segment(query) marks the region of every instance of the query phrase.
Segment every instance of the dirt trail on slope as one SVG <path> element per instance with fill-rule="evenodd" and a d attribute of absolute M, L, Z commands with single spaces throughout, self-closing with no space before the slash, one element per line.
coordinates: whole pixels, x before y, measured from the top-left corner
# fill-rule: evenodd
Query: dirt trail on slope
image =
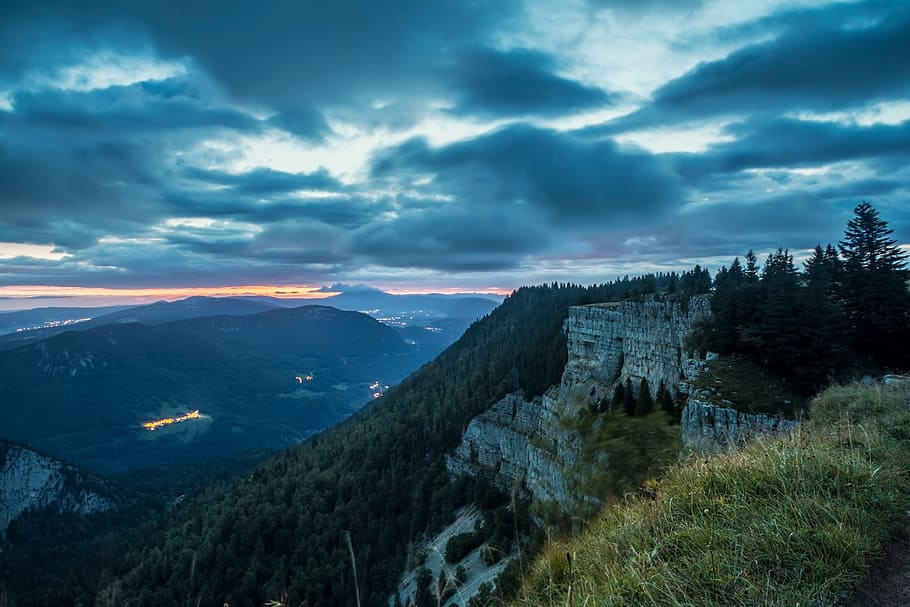
<path fill-rule="evenodd" d="M 848 607 L 910 607 L 910 530 L 905 530 L 886 544 L 879 558 L 859 584 L 854 594 L 848 603 Z"/>

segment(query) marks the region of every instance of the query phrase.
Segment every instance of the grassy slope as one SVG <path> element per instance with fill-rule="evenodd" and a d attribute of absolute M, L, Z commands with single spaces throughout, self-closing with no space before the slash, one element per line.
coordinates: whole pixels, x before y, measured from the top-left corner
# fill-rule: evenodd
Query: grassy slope
<path fill-rule="evenodd" d="M 910 494 L 910 386 L 849 386 L 828 389 L 812 402 L 812 420 L 794 437 L 756 442 L 739 453 L 708 460 L 694 457 L 668 470 L 657 486 L 656 497 L 629 497 L 624 503 L 608 508 L 584 533 L 566 542 L 550 544 L 538 558 L 514 605 L 834 605 L 844 603 L 880 545 L 906 523 Z"/>

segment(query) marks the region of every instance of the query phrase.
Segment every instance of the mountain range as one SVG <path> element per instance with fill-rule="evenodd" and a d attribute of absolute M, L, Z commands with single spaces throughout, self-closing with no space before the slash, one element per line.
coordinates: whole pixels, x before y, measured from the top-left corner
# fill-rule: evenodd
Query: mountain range
<path fill-rule="evenodd" d="M 95 308 L 45 308 L 0 314 L 0 350 L 13 348 L 71 330 L 84 330 L 111 324 L 136 322 L 148 325 L 156 325 L 185 319 L 219 315 L 244 316 L 269 310 L 315 304 L 327 305 L 343 310 L 364 312 L 396 328 L 412 328 L 405 336 L 427 347 L 437 346 L 442 339 L 447 345 L 457 339 L 470 323 L 490 312 L 498 303 L 498 299 L 478 296 L 422 295 L 396 295 L 366 287 L 337 286 L 348 290 L 319 300 L 307 299 L 287 299 L 261 296 L 217 297 L 196 296 L 176 301 L 163 301 L 137 306 L 114 306 Z M 413 331 L 430 325 L 430 332 Z"/>
<path fill-rule="evenodd" d="M 322 306 L 272 309 L 245 316 L 221 316 L 185 319 L 152 326 L 133 322 L 66 332 L 0 353 L 0 415 L 4 419 L 3 438 L 18 440 L 94 470 L 111 472 L 194 458 L 226 456 L 246 451 L 275 449 L 295 444 L 314 432 L 340 420 L 409 373 L 423 361 L 424 353 L 405 342 L 393 329 L 364 314 Z M 168 419 L 178 420 L 149 428 L 142 425 Z M 195 417 L 178 419 L 199 410 Z"/>

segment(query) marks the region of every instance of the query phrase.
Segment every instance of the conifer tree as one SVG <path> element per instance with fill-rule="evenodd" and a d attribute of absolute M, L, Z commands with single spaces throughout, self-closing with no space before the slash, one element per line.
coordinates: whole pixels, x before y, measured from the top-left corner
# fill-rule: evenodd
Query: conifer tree
<path fill-rule="evenodd" d="M 675 405 L 671 394 L 667 387 L 665 382 L 661 382 L 658 391 L 656 401 L 658 406 L 672 417 L 675 416 Z"/>
<path fill-rule="evenodd" d="M 636 403 L 631 378 L 627 378 L 624 389 L 623 399 L 623 407 L 626 414 L 632 417 L 635 413 Z"/>
<path fill-rule="evenodd" d="M 640 383 L 639 388 L 639 394 L 635 404 L 634 415 L 641 417 L 650 414 L 653 410 L 654 402 L 650 392 L 650 388 L 647 379 L 643 378 Z"/>
<path fill-rule="evenodd" d="M 624 388 L 622 383 L 618 383 L 615 387 L 611 402 L 611 410 L 617 411 L 624 407 L 625 399 L 625 393 Z"/>
<path fill-rule="evenodd" d="M 897 241 L 890 236 L 893 232 L 868 201 L 854 208 L 854 217 L 848 222 L 844 238 L 839 244 L 843 267 L 838 292 L 846 314 L 855 349 L 884 365 L 902 365 L 908 362 L 906 339 L 910 330 L 910 295 L 907 288 L 907 255 L 897 245 Z"/>
<path fill-rule="evenodd" d="M 746 280 L 751 283 L 758 283 L 758 269 L 757 258 L 753 250 L 751 248 L 746 255 L 746 267 L 744 273 Z"/>

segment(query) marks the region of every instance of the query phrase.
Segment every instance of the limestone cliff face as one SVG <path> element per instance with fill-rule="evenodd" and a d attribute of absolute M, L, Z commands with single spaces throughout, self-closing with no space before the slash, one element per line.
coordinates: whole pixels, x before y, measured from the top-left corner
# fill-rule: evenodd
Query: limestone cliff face
<path fill-rule="evenodd" d="M 762 433 L 790 431 L 795 423 L 721 408 L 697 400 L 698 392 L 690 382 L 707 363 L 686 353 L 684 341 L 694 322 L 711 313 L 708 298 L 696 297 L 685 306 L 676 303 L 653 301 L 589 305 L 570 308 L 564 326 L 569 357 L 560 382 L 543 395 L 528 401 L 521 392 L 508 395 L 469 423 L 456 450 L 446 460 L 451 474 L 484 477 L 508 494 L 514 490 L 540 504 L 554 504 L 562 514 L 573 514 L 583 504 L 588 510 L 601 504 L 597 496 L 586 494 L 587 482 L 611 463 L 601 451 L 583 460 L 585 441 L 576 423 L 581 410 L 610 399 L 616 386 L 630 380 L 635 391 L 639 390 L 642 379 L 647 380 L 654 397 L 662 383 L 680 402 L 689 399 L 682 421 L 683 440 L 687 446 L 711 452 Z M 449 603 L 465 605 L 472 593 L 463 593 Z M 400 588 L 401 597 L 408 596 L 408 574 L 404 575 Z M 481 577 L 468 573 L 471 580 L 490 580 L 488 569 Z M 427 540 L 427 546 L 442 545 L 439 536 Z"/>
<path fill-rule="evenodd" d="M 798 427 L 799 422 L 760 414 L 744 413 L 731 408 L 721 407 L 691 396 L 683 410 L 680 424 L 683 447 L 705 453 L 717 453 L 741 446 L 744 442 L 761 436 L 790 434 Z"/>
<path fill-rule="evenodd" d="M 685 364 L 688 357 L 684 347 L 684 340 L 696 320 L 710 314 L 709 300 L 704 297 L 694 297 L 684 306 L 678 303 L 656 301 L 628 302 L 571 307 L 565 324 L 569 357 L 562 380 L 561 392 L 572 391 L 598 398 L 609 398 L 615 385 L 631 378 L 633 387 L 637 391 L 642 379 L 647 379 L 651 392 L 655 396 L 662 382 L 675 397 L 678 391 L 679 381 L 685 378 Z"/>
<path fill-rule="evenodd" d="M 555 502 L 568 512 L 579 502 L 595 499 L 578 493 L 576 485 L 582 483 L 577 471 L 584 441 L 573 422 L 580 410 L 610 397 L 616 384 L 630 377 L 636 390 L 643 378 L 647 379 L 654 394 L 662 383 L 675 394 L 685 375 L 684 339 L 694 320 L 710 312 L 705 298 L 693 298 L 687 307 L 675 303 L 651 301 L 571 307 L 564 325 L 567 338 L 568 360 L 560 384 L 529 402 L 519 393 L 509 395 L 469 423 L 456 450 L 448 459 L 448 468 L 452 473 L 486 477 L 495 485 L 507 492 L 517 489 L 539 502 Z"/>
<path fill-rule="evenodd" d="M 0 540 L 4 537 L 9 524 L 25 511 L 31 509 L 51 509 L 57 512 L 70 512 L 85 514 L 107 510 L 112 507 L 112 501 L 100 482 L 90 482 L 88 477 L 74 468 L 27 448 L 0 443 Z"/>
<path fill-rule="evenodd" d="M 515 489 L 540 501 L 553 501 L 564 504 L 570 503 L 573 499 L 568 490 L 564 471 L 573 465 L 579 456 L 580 440 L 578 433 L 563 426 L 559 421 L 566 412 L 564 405 L 558 398 L 558 393 L 552 389 L 545 395 L 526 402 L 521 393 L 510 394 L 470 422 L 457 449 L 448 459 L 448 468 L 451 473 L 483 477 L 507 493 Z"/>

